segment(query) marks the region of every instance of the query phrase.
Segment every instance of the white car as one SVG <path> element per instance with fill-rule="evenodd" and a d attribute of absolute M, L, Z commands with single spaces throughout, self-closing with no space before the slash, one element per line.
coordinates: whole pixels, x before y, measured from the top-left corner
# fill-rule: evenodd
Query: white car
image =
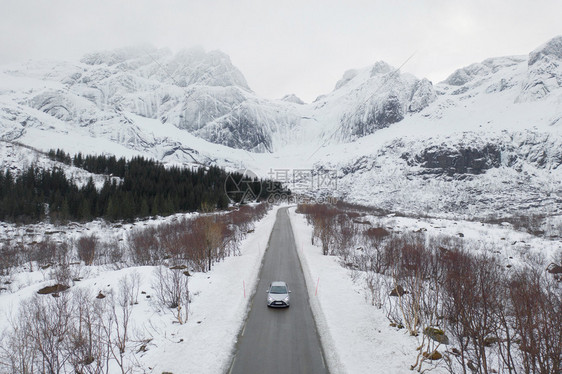
<path fill-rule="evenodd" d="M 290 291 L 286 282 L 280 281 L 276 281 L 271 283 L 267 292 L 267 307 L 290 307 L 290 295 L 291 291 Z"/>

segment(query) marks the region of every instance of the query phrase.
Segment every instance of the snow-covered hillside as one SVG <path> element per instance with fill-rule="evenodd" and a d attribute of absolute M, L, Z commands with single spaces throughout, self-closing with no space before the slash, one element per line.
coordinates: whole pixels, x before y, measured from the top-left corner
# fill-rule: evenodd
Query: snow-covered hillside
<path fill-rule="evenodd" d="M 334 90 L 307 104 L 294 95 L 288 95 L 279 100 L 266 100 L 252 92 L 242 74 L 224 53 L 196 48 L 175 53 L 146 46 L 89 54 L 77 62 L 31 62 L 2 68 L 0 75 L 0 140 L 20 142 L 40 149 L 61 148 L 68 152 L 111 153 L 123 156 L 142 154 L 165 162 L 215 164 L 234 169 L 248 167 L 263 177 L 285 175 L 284 183 L 292 184 L 293 169 L 313 170 L 316 177 L 326 170 L 338 172 L 337 186 L 327 193 L 347 200 L 405 212 L 473 216 L 516 214 L 532 209 L 530 213 L 560 213 L 562 207 L 562 37 L 557 37 L 524 56 L 490 58 L 455 71 L 445 81 L 436 84 L 404 72 L 381 61 L 365 68 L 348 70 L 336 84 Z M 318 184 L 310 183 L 308 193 L 318 193 Z"/>

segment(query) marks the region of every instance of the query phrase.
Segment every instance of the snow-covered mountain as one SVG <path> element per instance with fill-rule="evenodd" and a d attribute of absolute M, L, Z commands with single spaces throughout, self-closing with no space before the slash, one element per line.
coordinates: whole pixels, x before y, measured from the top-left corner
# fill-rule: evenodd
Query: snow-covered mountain
<path fill-rule="evenodd" d="M 131 114 L 169 124 L 210 142 L 253 152 L 273 152 L 301 137 L 294 136 L 295 131 L 312 128 L 313 135 L 348 141 L 371 133 L 401 120 L 409 113 L 418 112 L 435 100 L 436 95 L 431 83 L 426 79 L 418 79 L 409 74 L 402 74 L 396 69 L 381 61 L 368 68 L 347 71 L 332 93 L 318 98 L 313 104 L 305 105 L 296 95 L 288 95 L 277 101 L 261 99 L 252 92 L 242 74 L 224 53 L 217 51 L 206 52 L 200 48 L 184 50 L 174 54 L 167 50 L 141 46 L 85 55 L 79 62 L 29 63 L 4 70 L 4 80 L 21 81 L 37 80 L 37 84 L 31 84 L 24 92 L 9 85 L 2 90 L 4 102 L 4 119 L 12 123 L 3 126 L 2 138 L 14 140 L 25 134 L 24 126 L 42 127 L 46 121 L 35 116 L 35 110 L 68 124 L 100 131 L 112 141 L 142 150 L 142 136 L 136 129 Z M 307 124 L 307 118 L 321 123 L 320 127 Z"/>
<path fill-rule="evenodd" d="M 164 49 L 159 50 L 147 47 L 135 47 L 86 55 L 78 62 L 29 63 L 4 71 L 3 82 L 10 81 L 24 84 L 24 91 L 8 86 L 2 90 L 3 99 L 11 98 L 3 103 L 4 120 L 12 122 L 2 126 L 4 139 L 17 139 L 28 125 L 36 127 L 45 126 L 48 121 L 37 117 L 37 111 L 44 113 L 55 119 L 77 127 L 89 128 L 93 133 L 101 133 L 110 140 L 143 151 L 143 136 L 136 130 L 136 121 L 129 116 L 134 115 L 156 120 L 162 124 L 170 124 L 195 136 L 219 144 L 259 152 L 271 151 L 276 145 L 275 140 L 283 138 L 283 132 L 295 124 L 295 118 L 284 106 L 261 99 L 250 90 L 242 73 L 232 65 L 228 56 L 218 51 L 206 52 L 199 48 L 184 50 L 174 54 Z"/>
<path fill-rule="evenodd" d="M 260 97 L 251 90 L 242 74 L 224 53 L 196 48 L 176 52 L 145 46 L 89 54 L 77 62 L 31 62 L 3 68 L 0 74 L 0 140 L 19 142 L 41 149 L 64 148 L 67 152 L 112 153 L 126 156 L 142 154 L 167 162 L 216 164 L 233 168 L 250 168 L 264 176 L 279 176 L 278 170 L 313 169 L 316 176 L 329 169 L 338 172 L 338 187 L 328 193 L 349 200 L 404 211 L 435 213 L 451 212 L 469 215 L 520 211 L 530 208 L 536 211 L 562 212 L 562 37 L 556 37 L 525 56 L 491 58 L 454 71 L 445 81 L 435 84 L 424 78 L 418 78 L 380 61 L 370 66 L 345 72 L 332 91 L 307 104 L 294 95 L 288 95 L 279 100 L 268 100 Z M 318 193 L 318 186 L 311 184 L 313 192 Z"/>
<path fill-rule="evenodd" d="M 421 111 L 436 99 L 436 92 L 431 82 L 426 79 L 419 79 L 410 74 L 403 74 L 397 69 L 380 60 L 372 66 L 357 70 L 348 70 L 337 83 L 333 92 L 316 100 L 315 104 L 316 117 L 323 117 L 323 112 L 330 111 L 334 117 L 330 120 L 332 126 L 337 125 L 338 130 L 334 137 L 341 140 L 347 141 L 371 134 L 394 123 L 399 122 L 408 115 Z"/>

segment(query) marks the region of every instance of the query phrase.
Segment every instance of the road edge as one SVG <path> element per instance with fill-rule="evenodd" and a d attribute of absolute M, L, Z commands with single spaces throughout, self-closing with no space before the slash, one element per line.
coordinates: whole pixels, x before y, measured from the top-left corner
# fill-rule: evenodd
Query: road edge
<path fill-rule="evenodd" d="M 287 213 L 290 221 L 298 257 L 305 277 L 307 291 L 310 306 L 316 326 L 316 330 L 320 338 L 322 352 L 328 371 L 332 374 L 338 374 L 345 373 L 343 368 L 332 336 L 331 336 L 329 327 L 321 306 L 315 294 L 315 281 L 312 277 L 308 263 L 302 252 L 302 244 L 305 239 L 300 237 L 298 230 L 295 230 L 295 223 L 293 218 L 296 213 L 296 206 L 292 206 L 287 208 Z"/>

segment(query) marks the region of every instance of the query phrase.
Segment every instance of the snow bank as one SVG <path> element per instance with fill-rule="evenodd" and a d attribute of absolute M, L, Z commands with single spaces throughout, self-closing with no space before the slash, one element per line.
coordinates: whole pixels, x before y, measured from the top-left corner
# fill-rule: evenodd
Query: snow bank
<path fill-rule="evenodd" d="M 410 373 L 409 366 L 415 362 L 417 340 L 408 336 L 405 332 L 391 328 L 382 310 L 377 309 L 366 302 L 361 287 L 354 284 L 346 269 L 341 266 L 336 256 L 323 256 L 320 247 L 311 244 L 312 227 L 308 226 L 304 216 L 295 213 L 295 208 L 291 208 L 289 213 L 300 259 L 305 275 L 309 292 L 310 301 L 322 342 L 327 362 L 332 373 Z"/>
<path fill-rule="evenodd" d="M 214 266 L 211 272 L 194 274 L 190 281 L 190 291 L 193 296 L 188 324 L 181 326 L 177 325 L 166 334 L 162 334 L 154 341 L 155 347 L 150 349 L 141 361 L 156 372 L 166 371 L 176 373 L 222 373 L 227 370 L 237 337 L 247 313 L 252 293 L 255 289 L 263 255 L 275 220 L 277 209 L 276 207 L 262 220 L 256 224 L 256 230 L 241 243 L 241 255 L 227 258 Z M 172 318 L 165 322 L 169 326 Z M 145 323 L 151 323 L 149 318 Z"/>

